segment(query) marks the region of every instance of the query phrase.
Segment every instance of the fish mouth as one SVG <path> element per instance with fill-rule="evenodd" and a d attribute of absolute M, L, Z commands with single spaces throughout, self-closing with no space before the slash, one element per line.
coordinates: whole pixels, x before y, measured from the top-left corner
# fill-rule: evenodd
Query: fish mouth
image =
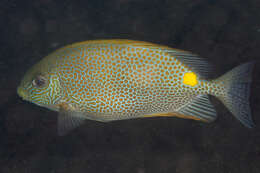
<path fill-rule="evenodd" d="M 20 97 L 24 100 L 28 100 L 26 99 L 27 97 L 24 90 L 20 87 L 18 87 L 17 92 Z"/>

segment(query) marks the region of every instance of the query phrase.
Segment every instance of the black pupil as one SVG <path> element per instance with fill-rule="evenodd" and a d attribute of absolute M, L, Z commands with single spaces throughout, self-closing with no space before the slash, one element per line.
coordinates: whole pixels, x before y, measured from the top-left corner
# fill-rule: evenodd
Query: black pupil
<path fill-rule="evenodd" d="M 35 80 L 35 85 L 40 87 L 45 85 L 45 81 L 44 77 L 40 76 L 37 76 Z"/>

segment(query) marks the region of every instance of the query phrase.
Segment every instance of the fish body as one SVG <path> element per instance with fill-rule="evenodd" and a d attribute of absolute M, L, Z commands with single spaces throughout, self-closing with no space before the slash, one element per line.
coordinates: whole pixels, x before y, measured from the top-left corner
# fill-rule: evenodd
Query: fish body
<path fill-rule="evenodd" d="M 172 116 L 210 122 L 216 119 L 216 111 L 208 99 L 208 95 L 212 95 L 218 97 L 241 122 L 248 127 L 252 127 L 253 123 L 251 118 L 248 100 L 249 95 L 250 77 L 253 64 L 249 63 L 240 66 L 219 78 L 214 80 L 208 80 L 207 75 L 210 69 L 208 64 L 200 57 L 189 52 L 160 45 L 146 42 L 127 40 L 95 40 L 72 44 L 58 50 L 44 58 L 30 69 L 25 75 L 18 89 L 18 94 L 24 99 L 44 107 L 61 112 L 58 119 L 59 127 L 59 133 L 63 134 L 82 123 L 84 119 L 88 119 L 105 122 L 115 120 L 160 116 Z M 240 100 L 245 98 L 245 102 Z"/>

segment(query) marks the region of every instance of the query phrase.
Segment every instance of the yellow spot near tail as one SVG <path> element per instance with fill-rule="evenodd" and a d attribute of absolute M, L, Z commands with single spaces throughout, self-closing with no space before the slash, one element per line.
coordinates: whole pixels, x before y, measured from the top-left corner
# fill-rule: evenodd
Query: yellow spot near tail
<path fill-rule="evenodd" d="M 185 73 L 183 77 L 183 84 L 192 86 L 192 87 L 198 84 L 197 75 L 193 72 L 188 72 L 190 73 Z"/>

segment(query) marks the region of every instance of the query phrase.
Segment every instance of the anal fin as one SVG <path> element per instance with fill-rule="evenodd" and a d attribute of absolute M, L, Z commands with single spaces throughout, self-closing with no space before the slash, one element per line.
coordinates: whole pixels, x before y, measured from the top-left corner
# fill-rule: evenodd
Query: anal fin
<path fill-rule="evenodd" d="M 217 117 L 217 115 L 214 107 L 211 103 L 208 97 L 208 95 L 200 95 L 193 99 L 192 102 L 187 105 L 184 106 L 177 111 L 179 113 L 186 116 L 196 117 L 198 119 L 205 122 L 210 122 L 214 121 Z"/>
<path fill-rule="evenodd" d="M 176 112 L 169 112 L 165 113 L 159 113 L 144 115 L 145 118 L 154 117 L 174 117 L 187 119 L 200 120 L 201 120 L 201 119 L 195 116 L 190 115 L 186 115 Z"/>

